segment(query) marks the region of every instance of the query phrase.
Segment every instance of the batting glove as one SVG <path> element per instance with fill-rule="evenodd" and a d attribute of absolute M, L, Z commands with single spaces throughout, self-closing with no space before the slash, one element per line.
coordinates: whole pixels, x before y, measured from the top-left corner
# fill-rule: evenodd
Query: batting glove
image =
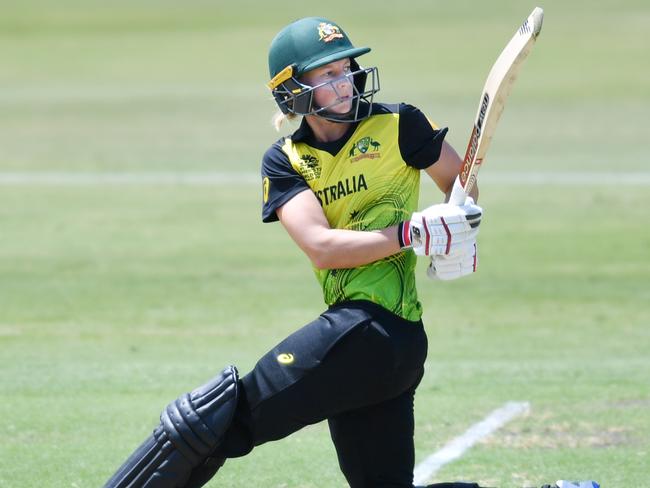
<path fill-rule="evenodd" d="M 437 255 L 452 255 L 476 240 L 483 212 L 481 207 L 475 204 L 472 198 L 468 197 L 462 207 L 446 203 L 431 206 L 419 212 L 413 213 L 411 219 L 400 223 L 398 230 L 398 236 L 402 249 L 412 248 L 416 255 L 424 256 Z"/>
<path fill-rule="evenodd" d="M 473 240 L 452 254 L 448 255 L 435 255 L 431 256 L 431 261 L 427 271 L 427 275 L 430 279 L 448 281 L 460 278 L 473 273 L 477 270 L 478 261 L 477 242 Z"/>

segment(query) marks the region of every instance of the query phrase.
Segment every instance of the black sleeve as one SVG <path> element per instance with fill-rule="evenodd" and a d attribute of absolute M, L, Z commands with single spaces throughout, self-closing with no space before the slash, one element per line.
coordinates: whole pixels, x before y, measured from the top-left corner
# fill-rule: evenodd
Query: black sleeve
<path fill-rule="evenodd" d="M 262 218 L 263 222 L 273 222 L 278 220 L 276 210 L 287 202 L 298 193 L 310 188 L 304 179 L 292 166 L 287 155 L 281 149 L 279 143 L 275 143 L 266 152 L 263 157 L 261 173 L 263 180 L 263 199 Z"/>
<path fill-rule="evenodd" d="M 423 169 L 427 168 L 439 160 L 444 139 L 448 130 L 447 128 L 438 129 L 434 129 L 429 121 L 421 111 L 412 105 L 402 103 L 399 107 L 399 136 L 398 140 L 401 156 L 408 165 L 418 169 Z"/>

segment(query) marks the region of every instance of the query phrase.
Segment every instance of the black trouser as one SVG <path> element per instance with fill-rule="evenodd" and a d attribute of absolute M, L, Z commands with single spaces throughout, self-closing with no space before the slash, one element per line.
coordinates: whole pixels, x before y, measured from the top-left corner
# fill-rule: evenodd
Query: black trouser
<path fill-rule="evenodd" d="M 414 432 L 413 407 L 414 392 L 422 376 L 427 349 L 426 336 L 421 322 L 409 322 L 376 305 L 366 302 L 349 302 L 331 308 L 314 321 L 291 335 L 262 357 L 251 373 L 241 379 L 243 392 L 234 421 L 223 445 L 221 454 L 227 457 L 239 457 L 264 442 L 280 439 L 308 425 L 327 419 L 342 471 L 352 488 L 412 487 L 414 460 L 413 436 Z"/>

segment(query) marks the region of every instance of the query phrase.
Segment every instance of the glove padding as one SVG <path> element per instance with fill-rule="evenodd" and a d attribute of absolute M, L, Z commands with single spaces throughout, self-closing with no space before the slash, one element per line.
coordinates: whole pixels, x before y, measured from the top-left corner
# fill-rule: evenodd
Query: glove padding
<path fill-rule="evenodd" d="M 446 203 L 434 205 L 413 214 L 409 223 L 409 232 L 410 242 L 416 255 L 445 255 L 450 256 L 457 253 L 457 251 L 475 242 L 482 216 L 482 208 L 475 204 L 471 197 L 467 197 L 465 203 L 461 206 L 454 205 Z"/>
<path fill-rule="evenodd" d="M 448 281 L 456 279 L 476 272 L 478 264 L 478 258 L 477 245 L 475 239 L 449 255 L 435 255 L 431 256 L 431 261 L 427 271 L 427 275 L 430 279 Z"/>

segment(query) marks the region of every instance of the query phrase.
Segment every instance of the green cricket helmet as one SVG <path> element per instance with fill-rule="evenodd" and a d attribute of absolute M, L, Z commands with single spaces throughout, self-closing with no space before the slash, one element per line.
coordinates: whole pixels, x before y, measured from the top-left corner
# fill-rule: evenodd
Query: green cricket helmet
<path fill-rule="evenodd" d="M 271 80 L 268 84 L 281 111 L 298 115 L 317 115 L 334 122 L 355 122 L 368 117 L 371 113 L 373 95 L 379 90 L 378 68 L 361 68 L 355 58 L 370 51 L 368 47 L 355 48 L 343 30 L 333 22 L 319 17 L 309 17 L 295 21 L 280 31 L 272 41 L 269 52 L 269 68 Z M 332 113 L 329 108 L 341 102 L 340 98 L 327 107 L 318 107 L 314 100 L 314 90 L 330 83 L 336 93 L 335 83 L 341 79 L 334 80 L 315 86 L 310 86 L 301 82 L 300 78 L 308 71 L 345 58 L 351 58 L 351 72 L 345 75 L 353 84 L 352 109 L 344 114 Z M 366 83 L 370 77 L 370 88 L 366 91 Z"/>

